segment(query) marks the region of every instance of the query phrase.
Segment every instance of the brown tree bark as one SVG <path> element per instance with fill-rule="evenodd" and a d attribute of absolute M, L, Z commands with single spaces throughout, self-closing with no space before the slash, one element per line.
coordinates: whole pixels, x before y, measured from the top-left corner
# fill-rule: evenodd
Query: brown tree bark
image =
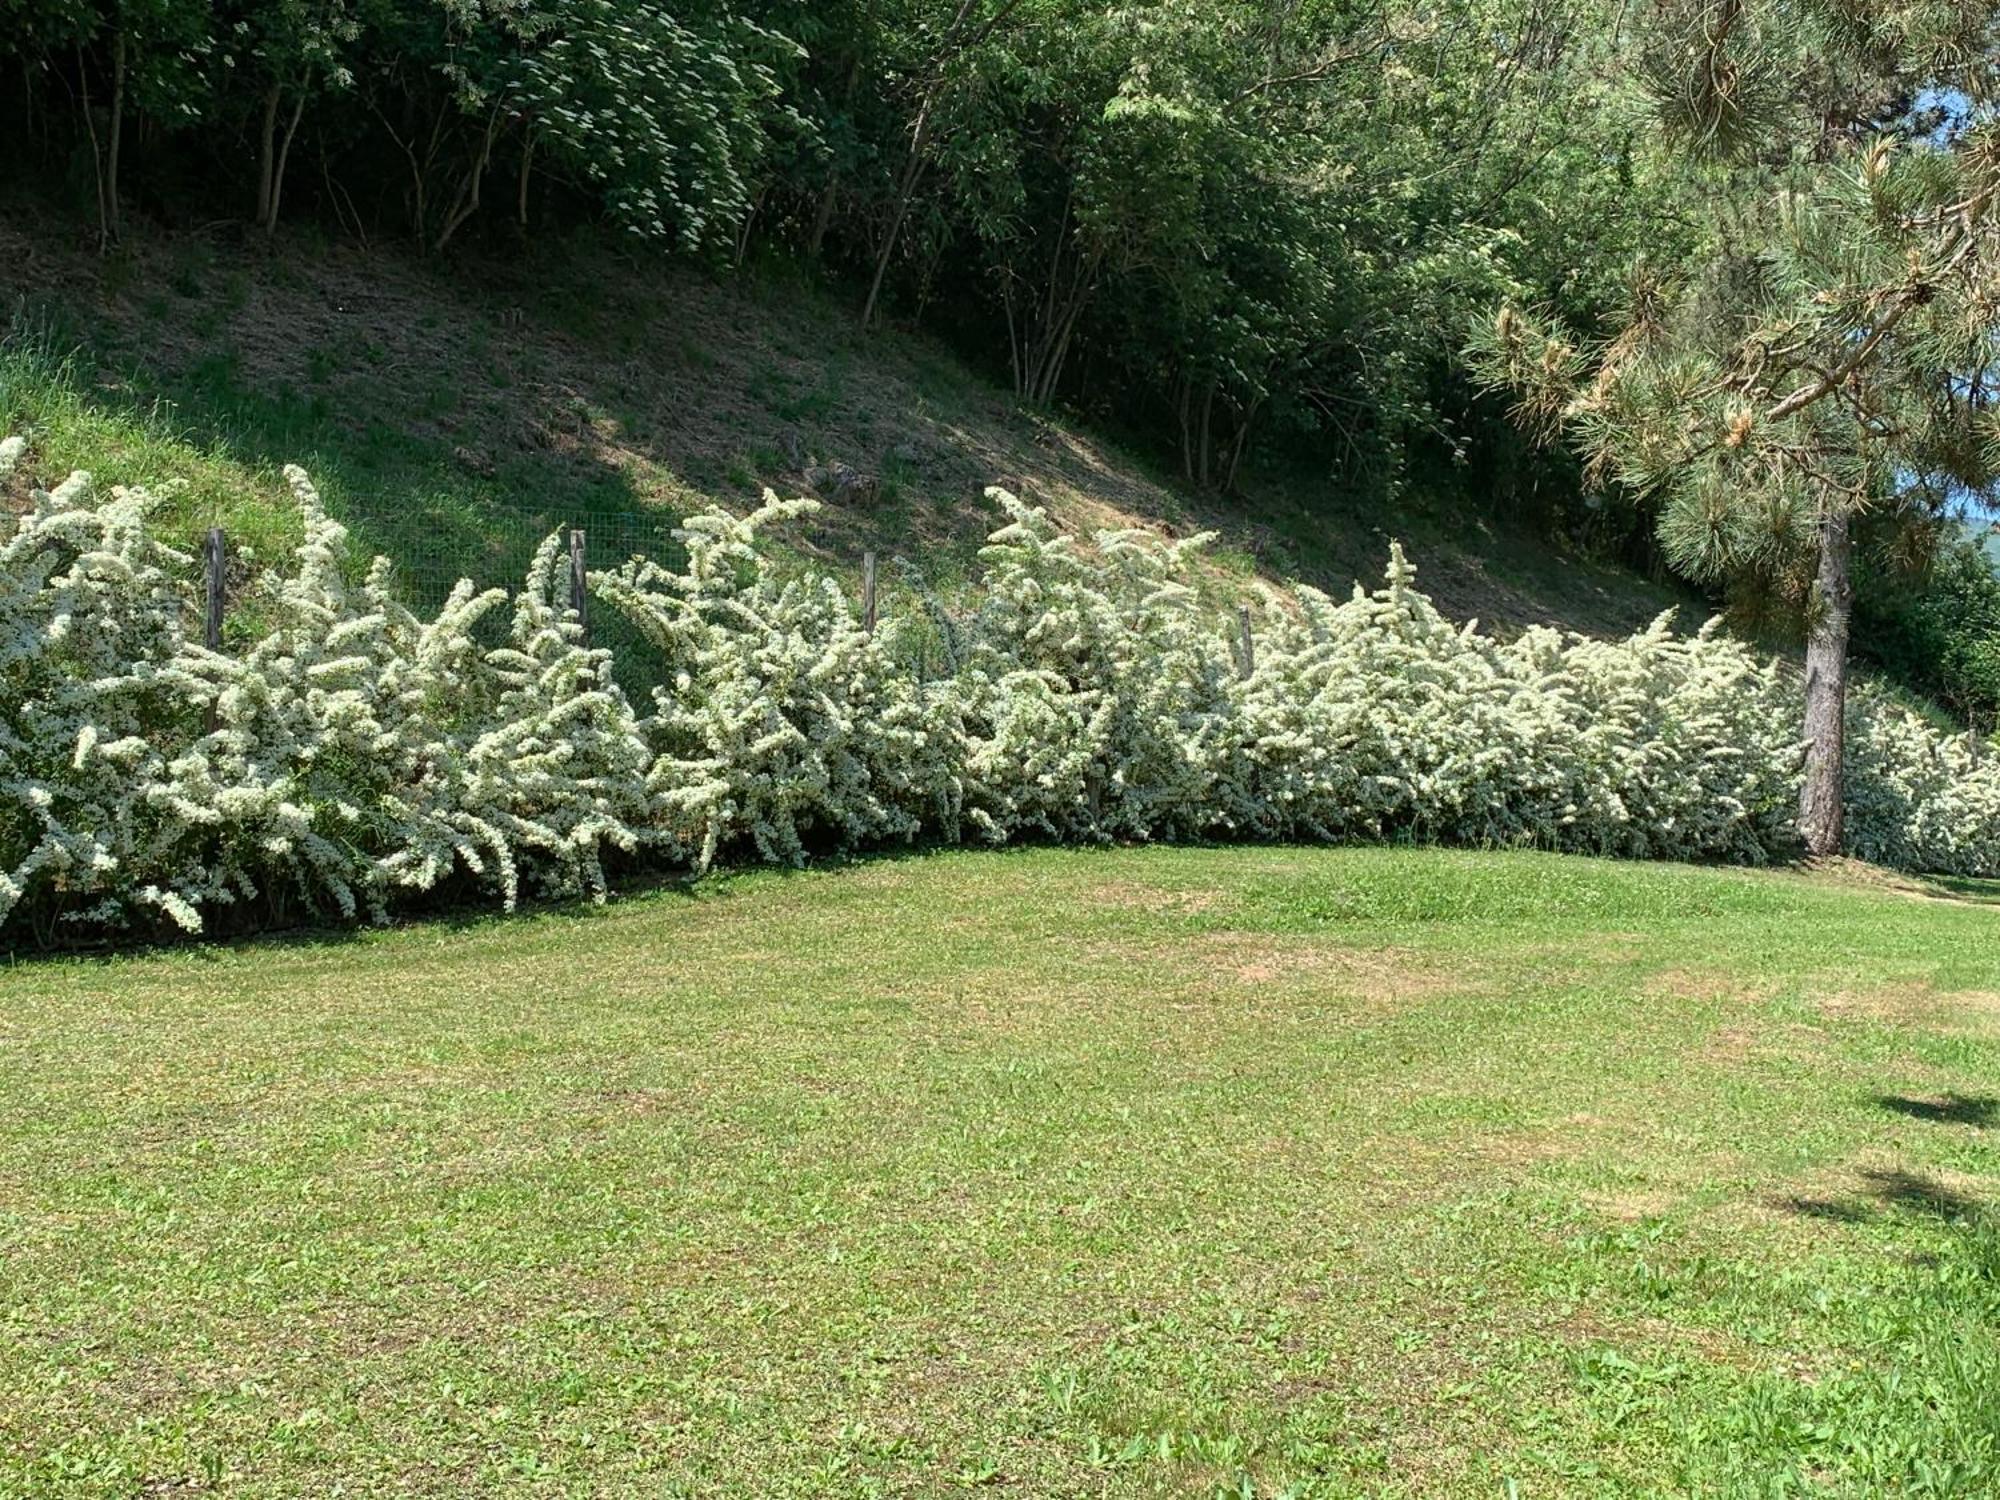
<path fill-rule="evenodd" d="M 1832 501 L 1821 519 L 1819 561 L 1808 624 L 1805 691 L 1806 760 L 1798 823 L 1809 853 L 1818 858 L 1840 853 L 1844 831 L 1843 767 L 1848 667 L 1848 643 L 1853 597 L 1849 519 L 1846 508 Z"/>
<path fill-rule="evenodd" d="M 279 219 L 290 150 L 301 120 L 305 101 L 305 95 L 302 91 L 295 102 L 277 151 L 275 164 L 272 175 L 264 229 L 267 237 L 273 235 Z"/>
<path fill-rule="evenodd" d="M 887 275 L 924 169 L 923 153 L 928 146 L 933 98 L 928 96 L 921 107 L 913 129 L 909 156 L 900 175 L 890 222 L 876 256 L 872 279 L 860 319 L 861 328 L 866 329 L 873 325 Z"/>
<path fill-rule="evenodd" d="M 519 229 L 526 231 L 529 226 L 529 195 L 533 152 L 535 142 L 531 127 L 524 134 L 517 185 L 516 222 Z"/>
<path fill-rule="evenodd" d="M 457 193 L 432 246 L 433 253 L 442 253 L 461 226 L 477 212 L 480 206 L 483 180 L 489 165 L 500 126 L 500 107 L 497 103 L 490 115 L 476 156 L 459 186 Z"/>
<path fill-rule="evenodd" d="M 934 123 L 934 112 L 946 84 L 949 62 L 958 54 L 980 44 L 1011 16 L 1023 0 L 1002 0 L 992 16 L 968 31 L 968 25 L 977 0 L 962 0 L 935 58 L 913 125 L 908 158 L 899 177 L 891 220 L 875 259 L 874 272 L 860 321 L 864 330 L 872 326 L 880 303 L 884 284 L 926 165 L 924 156 Z"/>
<path fill-rule="evenodd" d="M 281 87 L 274 81 L 266 91 L 259 138 L 259 181 L 256 220 L 258 226 L 268 228 L 271 222 L 272 183 L 276 165 L 276 122 L 281 99 Z"/>
<path fill-rule="evenodd" d="M 90 92 L 88 64 L 80 44 L 76 53 L 82 111 L 90 141 L 100 228 L 99 245 L 100 255 L 108 249 L 111 236 L 111 222 L 106 199 L 102 151 L 96 126 Z"/>
<path fill-rule="evenodd" d="M 121 231 L 121 209 L 119 180 L 127 67 L 127 38 L 121 30 L 114 38 L 113 57 L 113 87 L 105 177 L 106 233 L 110 240 L 117 240 Z"/>
<path fill-rule="evenodd" d="M 832 171 L 822 190 L 808 240 L 808 256 L 816 262 L 822 258 L 824 243 L 831 224 L 837 201 L 839 182 L 838 171 Z M 857 54 L 851 62 L 843 93 L 843 106 L 851 105 L 862 71 L 862 58 Z"/>

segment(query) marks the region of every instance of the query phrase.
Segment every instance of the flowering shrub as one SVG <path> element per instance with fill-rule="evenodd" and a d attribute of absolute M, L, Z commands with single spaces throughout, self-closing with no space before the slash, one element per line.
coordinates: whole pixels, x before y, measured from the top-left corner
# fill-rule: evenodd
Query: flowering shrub
<path fill-rule="evenodd" d="M 346 539 L 300 471 L 287 470 L 305 529 L 291 565 L 261 580 L 259 639 L 241 653 L 209 652 L 195 638 L 194 562 L 149 534 L 145 490 L 97 494 L 84 474 L 33 496 L 0 556 L 0 922 L 41 939 L 258 924 L 300 909 L 325 917 L 382 919 L 397 903 L 444 887 L 513 904 L 522 893 L 602 896 L 610 855 L 696 872 L 731 856 L 798 863 L 811 853 L 934 839 L 1406 839 L 1757 862 L 1790 853 L 1800 760 L 1796 679 L 1713 630 L 1675 637 L 1664 618 L 1623 642 L 1590 641 L 1539 628 L 1505 644 L 1446 622 L 1420 592 L 1399 548 L 1382 589 L 1339 603 L 1308 587 L 1267 596 L 1254 615 L 1254 668 L 1245 672 L 1235 619 L 1203 603 L 1189 576 L 1197 540 L 1169 545 L 1140 532 L 1105 533 L 1087 553 L 1039 512 L 996 490 L 1010 518 L 984 551 L 984 581 L 961 610 L 933 598 L 870 634 L 834 579 L 774 571 L 758 534 L 808 505 L 772 499 L 747 519 L 709 511 L 686 521 L 681 568 L 641 559 L 590 580 L 601 601 L 628 616 L 665 665 L 648 713 L 634 707 L 560 599 L 558 539 L 544 544 L 517 593 L 460 586 L 428 620 L 400 605 L 387 562 L 350 584 Z M 2000 874 L 2000 766 L 1866 689 L 1851 706 L 1849 788 L 1853 852 L 1894 866 Z M 0 478 L 23 456 L 13 439 L 0 445 Z"/>
<path fill-rule="evenodd" d="M 638 848 L 651 759 L 626 700 L 609 683 L 607 654 L 586 650 L 553 604 L 555 543 L 544 546 L 513 606 L 506 644 L 484 649 L 473 633 L 483 617 L 508 606 L 508 594 L 460 585 L 434 620 L 421 621 L 393 600 L 388 567 L 379 561 L 359 591 L 344 584 L 345 530 L 325 515 L 305 475 L 287 470 L 306 524 L 293 569 L 265 581 L 267 631 L 241 658 L 209 652 L 192 638 L 192 562 L 146 534 L 147 492 L 120 488 L 97 504 L 87 475 L 37 493 L 0 556 L 0 751 L 0 920 L 28 921 L 42 938 L 169 924 L 196 933 L 220 910 L 247 925 L 299 903 L 319 915 L 384 917 L 397 894 L 428 891 L 454 878 L 512 905 L 523 885 L 548 894 L 603 892 L 602 850 Z"/>
<path fill-rule="evenodd" d="M 894 631 L 871 637 L 836 583 L 824 576 L 780 581 L 755 546 L 761 527 L 812 508 L 814 501 L 767 502 L 746 520 L 715 511 L 689 517 L 681 534 L 688 560 L 680 573 L 643 558 L 590 580 L 599 596 L 628 616 L 664 658 L 666 681 L 653 692 L 655 714 L 641 726 L 654 754 L 649 776 L 654 826 L 665 851 L 705 871 L 723 847 L 747 841 L 760 858 L 778 862 L 803 861 L 810 841 L 847 848 L 914 839 L 927 828 L 951 829 L 956 796 L 949 711 L 922 692 L 896 659 Z"/>

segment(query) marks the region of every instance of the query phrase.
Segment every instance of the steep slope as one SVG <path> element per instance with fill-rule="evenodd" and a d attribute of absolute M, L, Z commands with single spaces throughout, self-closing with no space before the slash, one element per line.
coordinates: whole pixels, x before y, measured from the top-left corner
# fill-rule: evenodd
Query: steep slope
<path fill-rule="evenodd" d="M 1094 433 L 1024 408 L 932 340 L 899 332 L 860 334 L 844 302 L 797 281 L 742 277 L 722 283 L 630 264 L 589 245 L 443 265 L 376 248 L 246 244 L 234 230 L 145 237 L 105 259 L 65 243 L 55 222 L 18 214 L 0 225 L 0 306 L 14 309 L 0 362 L 0 426 L 30 429 L 43 473 L 87 463 L 110 481 L 183 477 L 173 513 L 188 532 L 219 521 L 254 549 L 285 545 L 290 523 L 274 493 L 276 468 L 295 460 L 311 467 L 336 511 L 433 594 L 462 573 L 490 582 L 511 576 L 539 538 L 560 525 L 584 525 L 598 559 L 662 545 L 676 515 L 711 499 L 742 507 L 763 489 L 820 493 L 828 508 L 792 538 L 800 553 L 848 567 L 867 549 L 907 555 L 947 583 L 969 565 L 995 514 L 982 491 L 997 482 L 1030 497 L 1079 530 L 1140 524 L 1173 532 L 1218 529 L 1217 578 L 1299 577 L 1338 591 L 1378 574 L 1389 537 L 1405 540 L 1442 608 L 1506 629 L 1543 621 L 1597 633 L 1629 630 L 1682 596 L 1459 513 L 1365 514 L 1327 487 L 1257 481 L 1228 501 L 1195 497 Z"/>

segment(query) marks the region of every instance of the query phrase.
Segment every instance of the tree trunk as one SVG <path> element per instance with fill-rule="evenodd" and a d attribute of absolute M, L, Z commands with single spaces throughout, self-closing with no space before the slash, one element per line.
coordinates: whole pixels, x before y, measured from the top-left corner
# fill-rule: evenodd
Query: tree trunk
<path fill-rule="evenodd" d="M 281 98 L 281 88 L 275 81 L 266 91 L 260 129 L 259 180 L 256 219 L 257 226 L 269 229 L 272 219 L 273 180 L 276 166 L 276 120 Z"/>
<path fill-rule="evenodd" d="M 825 240 L 831 224 L 836 204 L 839 185 L 839 174 L 837 168 L 830 168 L 828 179 L 821 192 L 808 242 L 808 256 L 816 262 L 821 259 Z M 851 106 L 862 72 L 862 58 L 858 55 L 852 59 L 843 92 L 843 108 Z"/>
<path fill-rule="evenodd" d="M 952 22 L 946 29 L 914 121 L 908 159 L 900 176 L 890 224 L 876 259 L 872 281 L 860 320 L 863 330 L 873 325 L 886 276 L 924 169 L 923 156 L 928 144 L 934 110 L 945 85 L 948 62 L 957 51 L 992 32 L 1021 1 L 1007 0 L 974 38 L 963 41 L 964 29 L 977 0 L 961 0 Z"/>
<path fill-rule="evenodd" d="M 271 181 L 264 227 L 267 238 L 274 234 L 279 217 L 290 150 L 302 117 L 306 96 L 302 91 L 296 101 L 277 151 Z"/>
<path fill-rule="evenodd" d="M 1849 516 L 1839 504 L 1831 503 L 1821 520 L 1818 572 L 1810 603 L 1806 656 L 1805 717 L 1806 760 L 1798 823 L 1809 853 L 1818 858 L 1840 853 L 1844 831 L 1843 764 L 1849 633 L 1853 594 Z"/>
<path fill-rule="evenodd" d="M 529 227 L 529 194 L 533 153 L 535 141 L 531 128 L 525 132 L 520 163 L 517 187 L 516 222 L 519 229 L 525 232 Z"/>
<path fill-rule="evenodd" d="M 119 174 L 127 65 L 127 39 L 122 31 L 115 36 L 113 54 L 114 68 L 105 183 L 106 231 L 109 239 L 116 240 L 120 233 L 120 207 Z"/>
<path fill-rule="evenodd" d="M 1263 402 L 1263 398 L 1259 397 L 1252 400 L 1242 413 L 1234 438 L 1221 487 L 1225 493 L 1233 492 L 1237 484 L 1253 425 Z"/>
<path fill-rule="evenodd" d="M 1026 376 L 1023 341 L 1016 314 L 1012 281 L 1005 285 L 1001 300 L 1006 323 L 1012 376 L 1016 397 L 1024 397 Z"/>
<path fill-rule="evenodd" d="M 433 253 L 443 253 L 459 228 L 477 212 L 480 206 L 483 179 L 489 165 L 500 124 L 499 107 L 496 103 L 484 132 L 478 153 L 460 186 L 432 247 Z"/>
<path fill-rule="evenodd" d="M 1217 385 L 1212 381 L 1207 387 L 1202 400 L 1199 423 L 1198 458 L 1198 484 L 1203 490 L 1211 489 L 1214 470 L 1213 449 L 1213 414 L 1217 391 Z"/>
<path fill-rule="evenodd" d="M 99 250 L 102 255 L 108 248 L 110 236 L 110 220 L 106 202 L 102 152 L 99 142 L 90 92 L 88 64 L 80 44 L 76 52 L 82 111 L 90 141 L 100 228 Z"/>
<path fill-rule="evenodd" d="M 1184 477 L 1191 486 L 1196 483 L 1194 464 L 1192 403 L 1193 381 L 1190 375 L 1182 373 L 1179 382 L 1178 417 L 1181 439 Z"/>
<path fill-rule="evenodd" d="M 882 244 L 877 255 L 870 286 L 859 323 L 864 330 L 872 326 L 878 309 L 885 280 L 923 172 L 923 154 L 929 140 L 931 99 L 927 98 L 915 123 L 908 160 L 900 176 L 892 216 Z"/>
<path fill-rule="evenodd" d="M 808 240 L 808 257 L 817 263 L 823 256 L 824 245 L 832 220 L 836 204 L 838 180 L 830 180 L 822 190 Z"/>
<path fill-rule="evenodd" d="M 753 196 L 737 233 L 733 266 L 740 271 L 745 263 L 755 224 L 768 195 L 769 185 L 765 183 Z"/>

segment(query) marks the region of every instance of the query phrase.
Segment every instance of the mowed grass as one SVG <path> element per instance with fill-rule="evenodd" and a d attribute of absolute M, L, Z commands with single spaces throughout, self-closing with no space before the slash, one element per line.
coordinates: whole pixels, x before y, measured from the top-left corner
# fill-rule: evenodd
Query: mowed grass
<path fill-rule="evenodd" d="M 2000 1248 L 1983 1210 L 2000 1182 L 2000 914 L 1981 887 L 1944 899 L 1795 875 L 1415 850 L 947 854 L 795 876 L 751 875 L 584 912 L 0 970 L 0 1493 L 896 1495 L 1134 1495 L 1991 1493 L 2000 1474 Z"/>

